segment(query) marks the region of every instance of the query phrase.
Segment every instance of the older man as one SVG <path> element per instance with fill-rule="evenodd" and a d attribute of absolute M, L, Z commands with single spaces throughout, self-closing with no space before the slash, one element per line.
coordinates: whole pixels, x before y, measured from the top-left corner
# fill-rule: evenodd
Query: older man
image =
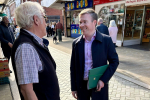
<path fill-rule="evenodd" d="M 3 17 L 0 25 L 0 37 L 1 45 L 3 52 L 4 56 L 7 58 L 8 58 L 9 61 L 11 54 L 11 49 L 13 45 L 15 39 L 14 36 L 12 29 L 10 26 L 9 21 L 7 17 Z"/>
<path fill-rule="evenodd" d="M 43 43 L 42 37 L 46 35 L 46 26 L 44 10 L 40 4 L 36 2 L 26 2 L 22 4 L 16 9 L 15 13 L 15 17 L 17 24 L 21 28 L 19 37 L 18 37 L 13 46 L 12 51 L 12 62 L 15 73 L 16 78 L 20 93 L 21 97 L 21 100 L 60 100 L 59 93 L 59 88 L 58 81 L 55 70 L 56 70 L 56 65 L 48 49 Z"/>
<path fill-rule="evenodd" d="M 97 21 L 97 15 L 93 9 L 86 9 L 82 11 L 81 11 L 79 15 L 79 22 L 80 22 L 79 26 L 83 34 L 84 35 L 82 35 L 73 41 L 72 49 L 71 66 L 70 68 L 71 72 L 71 86 L 72 94 L 76 99 L 81 100 L 90 100 L 91 97 L 92 99 L 93 100 L 107 100 L 109 99 L 108 90 L 108 82 L 113 75 L 117 68 L 119 63 L 118 56 L 117 54 L 113 43 L 111 37 L 110 37 L 95 30 L 95 28 Z M 96 67 L 102 66 L 107 64 L 107 60 L 109 61 L 109 65 L 108 69 L 104 72 L 103 76 L 100 78 L 98 83 L 96 89 L 92 89 L 88 90 L 87 88 L 88 82 L 88 78 L 89 70 L 93 68 L 98 68 Z"/>
<path fill-rule="evenodd" d="M 104 34 L 109 35 L 108 27 L 103 24 L 103 20 L 104 19 L 100 18 L 98 20 L 96 29 L 100 32 Z"/>

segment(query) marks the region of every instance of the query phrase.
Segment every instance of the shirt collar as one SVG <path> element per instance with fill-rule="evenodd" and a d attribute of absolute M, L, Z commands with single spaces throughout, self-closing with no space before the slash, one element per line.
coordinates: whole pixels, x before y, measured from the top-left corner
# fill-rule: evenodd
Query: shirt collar
<path fill-rule="evenodd" d="M 42 45 L 43 47 L 43 39 L 39 37 L 33 33 L 25 29 L 24 30 L 26 31 L 38 41 L 38 43 Z"/>
<path fill-rule="evenodd" d="M 91 39 L 92 42 L 95 38 L 96 36 L 96 29 Z M 84 38 L 86 42 L 91 42 L 87 40 L 84 34 L 83 36 L 83 40 Z"/>

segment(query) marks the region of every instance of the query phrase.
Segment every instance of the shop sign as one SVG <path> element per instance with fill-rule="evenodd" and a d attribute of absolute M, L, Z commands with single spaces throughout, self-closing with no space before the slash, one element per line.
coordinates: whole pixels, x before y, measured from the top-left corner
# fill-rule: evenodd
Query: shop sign
<path fill-rule="evenodd" d="M 71 27 L 71 34 L 82 34 L 80 27 L 79 29 L 79 24 L 72 24 Z"/>
<path fill-rule="evenodd" d="M 148 0 L 126 0 L 125 6 L 126 5 L 127 6 L 132 5 L 141 4 L 150 3 L 150 1 Z"/>
<path fill-rule="evenodd" d="M 66 11 L 75 10 L 86 8 L 94 7 L 93 6 L 93 0 L 77 0 L 79 1 L 68 2 L 70 3 L 65 3 L 65 7 Z"/>
<path fill-rule="evenodd" d="M 107 3 L 119 1 L 123 1 L 121 0 L 94 0 L 94 5 L 102 4 Z"/>
<path fill-rule="evenodd" d="M 71 37 L 77 38 L 78 37 L 81 35 L 82 35 L 81 29 L 79 28 L 79 24 L 72 24 L 71 27 Z"/>

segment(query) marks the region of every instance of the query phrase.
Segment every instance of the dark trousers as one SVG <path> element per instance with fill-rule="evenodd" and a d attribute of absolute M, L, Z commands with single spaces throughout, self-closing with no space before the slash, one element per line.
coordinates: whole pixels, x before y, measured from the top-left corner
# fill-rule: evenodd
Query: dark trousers
<path fill-rule="evenodd" d="M 8 62 L 9 61 L 11 54 L 11 49 L 9 49 L 7 50 L 2 48 L 4 56 L 4 57 L 8 58 Z"/>
<path fill-rule="evenodd" d="M 82 84 L 83 82 L 83 87 L 77 90 L 77 94 L 78 98 L 77 100 L 90 100 L 91 97 L 91 100 L 108 100 L 108 84 L 105 85 L 104 88 L 102 88 L 100 92 L 96 92 L 96 88 L 88 90 L 87 89 L 87 81 L 83 81 Z"/>
<path fill-rule="evenodd" d="M 61 35 L 62 31 L 61 29 L 57 29 L 58 36 L 59 42 L 62 41 L 62 33 Z"/>

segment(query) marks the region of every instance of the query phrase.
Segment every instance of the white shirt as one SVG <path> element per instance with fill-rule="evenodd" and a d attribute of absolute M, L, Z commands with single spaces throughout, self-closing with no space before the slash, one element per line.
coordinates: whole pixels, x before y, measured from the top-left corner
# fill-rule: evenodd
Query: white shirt
<path fill-rule="evenodd" d="M 54 28 L 54 25 L 51 25 L 51 28 Z"/>
<path fill-rule="evenodd" d="M 116 27 L 109 27 L 108 30 L 109 30 L 109 34 L 112 39 L 113 43 L 116 43 L 117 38 L 118 28 Z"/>

